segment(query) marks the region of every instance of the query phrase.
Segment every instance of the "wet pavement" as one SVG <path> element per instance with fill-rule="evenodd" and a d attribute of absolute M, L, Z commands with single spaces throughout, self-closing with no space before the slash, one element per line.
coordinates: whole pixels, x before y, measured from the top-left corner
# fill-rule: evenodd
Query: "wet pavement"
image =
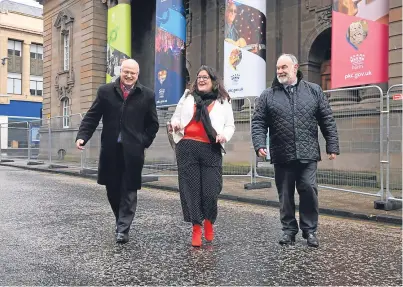
<path fill-rule="evenodd" d="M 146 189 L 139 192 L 139 203 L 130 242 L 122 246 L 114 243 L 114 218 L 107 202 L 105 191 L 92 180 L 67 176 L 30 171 L 0 166 L 0 285 L 228 285 L 299 285 L 402 285 L 402 265 L 401 228 L 397 226 L 324 216 L 320 217 L 319 235 L 321 246 L 317 249 L 308 248 L 299 232 L 295 247 L 280 247 L 277 242 L 281 232 L 277 208 L 223 201 L 219 203 L 219 215 L 216 226 L 216 240 L 211 244 L 204 244 L 202 248 L 191 248 L 190 243 L 191 227 L 182 221 L 179 197 L 177 193 Z"/>

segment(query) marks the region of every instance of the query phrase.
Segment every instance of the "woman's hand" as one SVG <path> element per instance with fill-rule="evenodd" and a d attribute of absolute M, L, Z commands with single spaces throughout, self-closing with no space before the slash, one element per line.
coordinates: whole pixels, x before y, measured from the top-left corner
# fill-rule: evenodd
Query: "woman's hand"
<path fill-rule="evenodd" d="M 168 132 L 171 133 L 173 132 L 173 128 L 170 122 L 167 122 Z"/>
<path fill-rule="evenodd" d="M 175 132 L 175 133 L 181 130 L 181 127 L 179 123 L 174 123 L 173 125 L 170 121 L 168 124 L 167 122 L 168 127 L 168 131 L 171 132 Z"/>
<path fill-rule="evenodd" d="M 217 135 L 216 139 L 216 143 L 225 143 L 227 142 L 226 138 L 222 135 Z"/>

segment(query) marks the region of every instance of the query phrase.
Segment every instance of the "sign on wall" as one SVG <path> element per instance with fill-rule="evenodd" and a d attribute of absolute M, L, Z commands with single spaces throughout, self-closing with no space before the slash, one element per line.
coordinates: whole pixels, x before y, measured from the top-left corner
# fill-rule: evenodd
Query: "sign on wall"
<path fill-rule="evenodd" d="M 381 0 L 333 0 L 332 25 L 331 87 L 336 88 L 386 82 L 388 81 L 388 23 L 389 1 Z"/>
<path fill-rule="evenodd" d="M 128 4 L 119 4 L 108 9 L 107 36 L 107 66 L 106 83 L 114 82 L 120 75 L 121 65 L 124 60 L 131 58 L 131 6 Z"/>
<path fill-rule="evenodd" d="M 224 83 L 227 90 L 232 98 L 237 98 L 259 96 L 266 87 L 266 0 L 226 0 L 225 21 L 224 60 Z"/>
<path fill-rule="evenodd" d="M 185 77 L 184 73 L 185 57 L 186 29 L 186 21 L 183 0 L 157 0 L 156 5 L 156 21 L 155 44 L 155 84 L 156 102 L 157 106 L 171 106 L 177 104 L 184 91 L 185 85 Z"/>

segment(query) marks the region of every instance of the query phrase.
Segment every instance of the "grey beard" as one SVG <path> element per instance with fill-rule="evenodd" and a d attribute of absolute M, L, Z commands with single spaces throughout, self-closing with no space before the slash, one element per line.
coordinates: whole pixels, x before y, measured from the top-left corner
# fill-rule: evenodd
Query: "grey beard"
<path fill-rule="evenodd" d="M 286 84 L 290 81 L 290 77 L 286 76 L 288 77 L 281 77 L 277 76 L 278 81 L 282 84 Z"/>

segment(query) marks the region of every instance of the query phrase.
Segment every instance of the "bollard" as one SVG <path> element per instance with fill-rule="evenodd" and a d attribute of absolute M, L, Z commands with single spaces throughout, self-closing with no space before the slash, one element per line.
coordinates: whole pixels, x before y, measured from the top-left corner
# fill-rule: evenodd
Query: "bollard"
<path fill-rule="evenodd" d="M 52 158 L 51 151 L 52 153 L 51 146 L 51 120 L 49 117 L 48 122 L 48 154 L 49 164 L 53 163 L 52 162 Z"/>
<path fill-rule="evenodd" d="M 28 146 L 28 162 L 30 161 L 32 156 L 31 151 L 32 153 L 31 147 L 32 143 L 31 139 L 32 137 L 32 133 L 31 126 L 32 128 L 31 122 L 27 122 L 28 130 L 28 138 L 27 142 Z"/>

